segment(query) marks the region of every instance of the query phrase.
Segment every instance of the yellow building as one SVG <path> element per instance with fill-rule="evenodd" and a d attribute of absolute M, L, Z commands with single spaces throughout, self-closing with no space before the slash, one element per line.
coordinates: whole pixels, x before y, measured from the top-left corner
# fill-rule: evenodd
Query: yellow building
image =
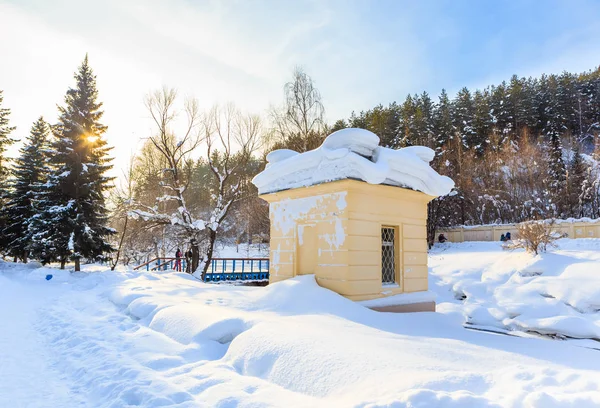
<path fill-rule="evenodd" d="M 378 310 L 399 311 L 435 310 L 434 299 L 428 291 L 428 276 L 426 231 L 427 203 L 435 197 L 437 192 L 449 192 L 453 185 L 452 181 L 435 173 L 427 164 L 433 155 L 423 148 L 382 151 L 374 134 L 363 130 L 347 129 L 330 136 L 321 148 L 301 154 L 286 151 L 275 154 L 266 170 L 254 179 L 263 199 L 270 203 L 270 283 L 306 274 L 314 274 L 318 284 L 355 301 L 364 301 L 365 305 Z M 391 168 L 401 168 L 404 161 L 403 173 L 393 174 Z M 370 183 L 362 180 L 376 181 L 378 175 L 383 183 Z M 420 188 L 429 194 L 401 185 Z"/>

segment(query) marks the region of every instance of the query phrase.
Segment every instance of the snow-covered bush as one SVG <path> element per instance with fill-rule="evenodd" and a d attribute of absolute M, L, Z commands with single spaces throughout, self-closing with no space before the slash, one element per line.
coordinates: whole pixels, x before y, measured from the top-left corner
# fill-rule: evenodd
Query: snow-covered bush
<path fill-rule="evenodd" d="M 555 219 L 548 221 L 531 221 L 522 223 L 518 225 L 517 230 L 519 238 L 508 242 L 504 245 L 508 249 L 524 248 L 527 252 L 534 253 L 536 256 L 540 250 L 545 252 L 548 246 L 556 246 L 555 241 L 568 235 L 565 233 L 561 233 L 555 230 Z"/>

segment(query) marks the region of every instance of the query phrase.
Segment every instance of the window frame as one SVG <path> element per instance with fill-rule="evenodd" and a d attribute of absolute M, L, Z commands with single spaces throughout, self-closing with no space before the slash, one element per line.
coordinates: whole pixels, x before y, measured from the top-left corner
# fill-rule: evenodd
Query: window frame
<path fill-rule="evenodd" d="M 379 268 L 381 276 L 381 282 L 382 288 L 402 288 L 402 275 L 400 258 L 401 260 L 400 241 L 400 226 L 386 223 L 380 224 L 380 247 Z M 392 229 L 394 233 L 393 247 L 394 263 L 393 261 L 394 269 L 394 282 L 383 282 L 383 248 L 384 244 L 383 237 L 383 229 Z"/>

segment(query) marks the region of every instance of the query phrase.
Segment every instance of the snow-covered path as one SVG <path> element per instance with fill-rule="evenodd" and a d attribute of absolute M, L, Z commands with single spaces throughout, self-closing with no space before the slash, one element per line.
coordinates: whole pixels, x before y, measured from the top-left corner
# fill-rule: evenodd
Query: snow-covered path
<path fill-rule="evenodd" d="M 61 291 L 54 288 L 43 288 L 38 285 L 26 285 L 0 276 L 0 407 L 67 407 L 86 406 L 84 399 L 72 392 L 69 383 L 53 365 L 52 349 L 44 345 L 43 339 L 36 327 L 39 310 Z"/>
<path fill-rule="evenodd" d="M 23 275 L 18 266 L 0 262 L 0 407 L 55 408 L 88 407 L 104 407 L 117 408 L 133 406 L 157 407 L 162 406 L 193 407 L 204 406 L 162 374 L 169 363 L 164 354 L 174 356 L 182 351 L 182 346 L 161 334 L 140 326 L 129 316 L 102 295 L 107 285 L 125 277 L 105 274 L 84 274 L 72 275 L 68 272 L 46 268 L 32 269 L 28 275 Z M 53 279 L 48 282 L 43 278 L 47 274 L 53 274 Z"/>

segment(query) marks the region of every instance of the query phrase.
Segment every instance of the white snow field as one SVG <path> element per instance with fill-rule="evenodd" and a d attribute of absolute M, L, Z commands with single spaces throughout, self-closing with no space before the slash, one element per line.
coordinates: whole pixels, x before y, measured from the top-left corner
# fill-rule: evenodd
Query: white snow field
<path fill-rule="evenodd" d="M 561 249 L 534 260 L 524 253 L 506 253 L 495 243 L 467 243 L 436 247 L 431 258 L 431 288 L 437 292 L 442 313 L 395 314 L 375 312 L 316 285 L 313 276 L 302 276 L 263 288 L 205 284 L 188 275 L 174 272 L 103 271 L 101 266 L 89 266 L 81 273 L 0 262 L 0 407 L 461 407 L 600 407 L 600 352 L 569 341 L 519 337 L 464 329 L 464 314 L 481 316 L 494 307 L 509 314 L 531 310 L 522 322 L 541 320 L 542 298 L 555 317 L 570 316 L 573 308 L 592 311 L 598 294 L 598 242 L 581 240 L 561 242 Z M 459 287 L 467 297 L 463 302 L 453 298 Z M 550 297 L 536 296 L 533 288 L 557 299 L 553 307 Z M 489 325 L 500 318 L 489 319 L 472 321 Z M 559 306 L 564 300 L 573 306 Z"/>
<path fill-rule="evenodd" d="M 500 242 L 474 242 L 437 244 L 430 253 L 429 261 L 430 271 L 430 289 L 438 293 L 438 311 L 445 313 L 457 312 L 464 316 L 465 323 L 481 327 L 507 329 L 512 331 L 531 332 L 563 338 L 592 339 L 587 345 L 600 349 L 600 239 L 563 239 L 558 242 L 558 248 L 536 256 L 528 254 L 522 250 L 514 252 L 503 250 Z"/>

